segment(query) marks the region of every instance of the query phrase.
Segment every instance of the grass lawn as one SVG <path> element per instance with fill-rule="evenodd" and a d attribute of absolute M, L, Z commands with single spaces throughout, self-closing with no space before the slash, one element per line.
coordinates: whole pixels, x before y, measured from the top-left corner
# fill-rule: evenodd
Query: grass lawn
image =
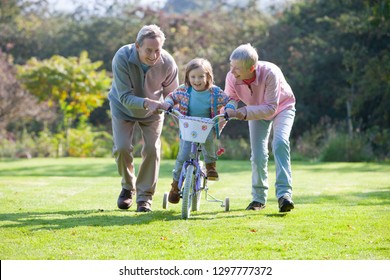
<path fill-rule="evenodd" d="M 237 260 L 386 260 L 390 258 L 390 164 L 360 163 L 311 163 L 293 162 L 294 198 L 296 208 L 288 214 L 279 214 L 274 192 L 274 165 L 270 163 L 270 196 L 266 208 L 258 212 L 244 210 L 251 199 L 250 191 L 251 174 L 249 161 L 218 161 L 220 180 L 210 184 L 210 193 L 219 198 L 230 197 L 230 211 L 226 213 L 219 203 L 202 201 L 200 211 L 194 212 L 189 220 L 181 220 L 181 204 L 169 206 L 167 210 L 162 209 L 163 193 L 170 189 L 173 160 L 163 160 L 160 172 L 160 178 L 154 200 L 152 213 L 135 213 L 135 207 L 127 211 L 117 209 L 116 202 L 120 189 L 120 179 L 117 173 L 114 159 L 93 159 L 63 158 L 59 159 L 0 160 L 0 260 L 48 260 L 52 259 L 97 260 L 113 259 L 118 260 Z"/>

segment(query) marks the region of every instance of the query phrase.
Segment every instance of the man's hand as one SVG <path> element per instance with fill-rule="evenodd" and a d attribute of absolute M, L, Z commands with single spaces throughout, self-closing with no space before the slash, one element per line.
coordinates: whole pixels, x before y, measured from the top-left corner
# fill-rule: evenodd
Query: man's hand
<path fill-rule="evenodd" d="M 162 103 L 160 101 L 156 101 L 148 98 L 145 98 L 144 103 L 144 108 L 145 110 L 149 110 L 153 113 L 157 114 L 161 112 L 157 111 L 160 109 L 165 109 L 162 107 Z"/>
<path fill-rule="evenodd" d="M 168 109 L 172 107 L 173 106 L 169 103 L 165 102 L 161 104 L 163 110 L 167 111 Z"/>

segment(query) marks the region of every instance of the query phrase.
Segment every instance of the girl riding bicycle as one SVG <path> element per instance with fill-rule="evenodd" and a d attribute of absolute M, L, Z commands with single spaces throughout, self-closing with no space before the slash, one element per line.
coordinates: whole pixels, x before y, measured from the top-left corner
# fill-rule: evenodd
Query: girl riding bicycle
<path fill-rule="evenodd" d="M 185 74 L 185 79 L 184 83 L 166 97 L 164 105 L 165 110 L 178 104 L 178 109 L 183 115 L 209 118 L 213 118 L 223 108 L 235 109 L 237 106 L 237 102 L 226 95 L 222 89 L 213 84 L 214 80 L 212 67 L 210 63 L 207 59 L 199 58 L 195 58 L 186 65 Z M 180 195 L 178 187 L 178 182 L 183 164 L 189 157 L 191 142 L 185 141 L 181 139 L 178 154 L 173 172 L 173 180 L 168 198 L 169 203 L 177 204 L 180 200 Z M 216 163 L 217 159 L 215 139 L 218 134 L 218 125 L 215 132 L 209 134 L 206 141 L 202 146 L 202 151 L 206 167 L 207 176 L 208 180 L 218 180 L 218 173 L 216 169 Z"/>

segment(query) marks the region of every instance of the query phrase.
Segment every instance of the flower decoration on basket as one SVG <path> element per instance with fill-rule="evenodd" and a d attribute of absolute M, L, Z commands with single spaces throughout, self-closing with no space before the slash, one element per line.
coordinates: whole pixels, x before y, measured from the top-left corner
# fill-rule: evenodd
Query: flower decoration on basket
<path fill-rule="evenodd" d="M 193 138 L 197 138 L 198 134 L 196 131 L 193 131 L 192 130 L 191 135 Z"/>

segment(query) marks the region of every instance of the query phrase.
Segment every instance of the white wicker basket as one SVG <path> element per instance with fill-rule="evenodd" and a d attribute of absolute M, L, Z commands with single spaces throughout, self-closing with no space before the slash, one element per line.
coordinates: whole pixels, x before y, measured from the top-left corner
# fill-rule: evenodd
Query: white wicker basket
<path fill-rule="evenodd" d="M 192 142 L 203 143 L 205 142 L 210 132 L 214 125 L 214 122 L 210 119 L 206 118 L 194 117 L 183 116 L 179 118 L 179 124 L 181 136 L 183 140 Z"/>

